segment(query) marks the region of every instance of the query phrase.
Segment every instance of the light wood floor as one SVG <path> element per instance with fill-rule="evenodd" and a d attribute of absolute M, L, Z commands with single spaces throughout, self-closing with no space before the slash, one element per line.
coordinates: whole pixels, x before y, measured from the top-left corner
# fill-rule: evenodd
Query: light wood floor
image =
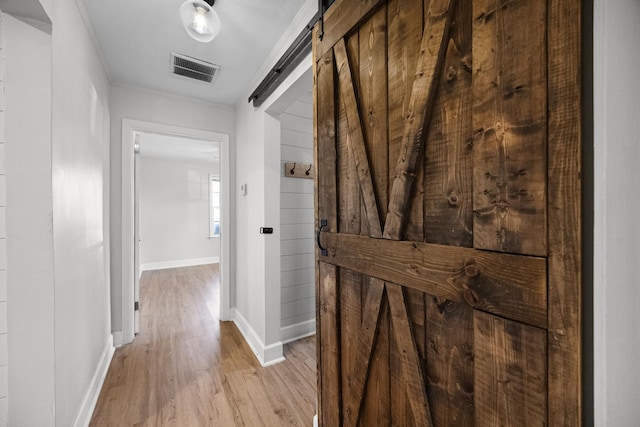
<path fill-rule="evenodd" d="M 218 265 L 203 266 L 145 272 L 141 280 L 141 318 L 140 331 L 133 343 L 117 349 L 110 367 L 91 422 L 91 426 L 175 426 L 179 427 L 216 426 L 311 426 L 315 410 L 316 391 L 315 336 L 284 346 L 286 361 L 267 368 L 262 368 L 233 323 L 219 321 L 218 287 L 219 283 Z"/>

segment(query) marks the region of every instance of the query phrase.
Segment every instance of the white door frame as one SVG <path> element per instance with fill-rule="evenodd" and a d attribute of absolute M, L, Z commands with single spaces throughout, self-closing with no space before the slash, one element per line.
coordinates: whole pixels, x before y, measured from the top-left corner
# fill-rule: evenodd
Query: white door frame
<path fill-rule="evenodd" d="M 230 319 L 230 232 L 229 227 L 231 215 L 230 208 L 230 170 L 229 135 L 222 133 L 128 119 L 123 119 L 122 124 L 122 249 L 121 253 L 122 257 L 122 322 L 123 344 L 133 341 L 134 337 L 134 152 L 135 134 L 140 133 L 154 133 L 182 137 L 214 141 L 220 143 L 221 159 L 221 230 L 220 237 L 221 241 L 220 288 L 220 320 L 226 321 Z"/>

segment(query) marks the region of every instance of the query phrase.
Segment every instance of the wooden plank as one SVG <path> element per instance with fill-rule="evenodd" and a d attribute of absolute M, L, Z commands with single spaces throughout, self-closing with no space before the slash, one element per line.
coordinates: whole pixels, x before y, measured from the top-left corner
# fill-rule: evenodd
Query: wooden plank
<path fill-rule="evenodd" d="M 577 0 L 552 0 L 549 7 L 548 24 L 549 133 L 548 194 L 549 248 L 549 332 L 548 336 L 549 364 L 548 387 L 549 408 L 548 425 L 582 425 L 582 389 L 581 308 L 582 304 L 581 179 L 582 172 L 581 165 L 581 83 L 581 2 Z"/>
<path fill-rule="evenodd" d="M 395 163 L 399 157 L 402 146 L 402 139 L 405 123 L 405 118 L 409 110 L 409 104 L 415 68 L 419 52 L 415 47 L 420 44 L 422 35 L 422 0 L 390 0 L 387 5 L 388 23 L 388 96 L 389 138 L 389 161 Z M 394 167 L 389 167 L 388 190 L 390 193 L 395 171 Z"/>
<path fill-rule="evenodd" d="M 323 240 L 328 250 L 327 262 L 385 280 L 390 281 L 456 302 L 465 302 L 475 308 L 546 329 L 547 320 L 546 260 L 541 258 L 481 251 L 466 248 L 411 242 L 391 241 L 358 236 L 323 233 Z"/>
<path fill-rule="evenodd" d="M 385 287 L 388 298 L 394 334 L 394 339 L 398 347 L 406 387 L 407 397 L 412 410 L 414 425 L 434 426 L 431 416 L 431 410 L 427 396 L 422 365 L 414 339 L 402 289 L 399 285 L 386 283 Z"/>
<path fill-rule="evenodd" d="M 473 366 L 474 362 L 473 345 L 473 309 L 465 304 L 461 304 L 428 295 L 426 299 L 427 309 L 427 358 L 428 362 L 426 371 L 428 380 L 428 392 L 435 426 L 474 426 L 474 381 Z"/>
<path fill-rule="evenodd" d="M 355 358 L 353 375 L 349 378 L 345 392 L 347 397 L 345 401 L 344 414 L 345 425 L 357 425 L 359 415 L 367 379 L 371 362 L 371 358 L 377 334 L 380 314 L 383 297 L 384 283 L 377 279 L 371 279 L 368 289 L 366 302 L 362 314 L 363 317 L 362 326 L 359 336 L 355 338 L 357 345 Z"/>
<path fill-rule="evenodd" d="M 336 155 L 336 124 L 334 64 L 333 54 L 330 52 L 314 64 L 315 146 L 314 152 L 317 178 L 315 181 L 316 214 L 316 227 L 322 219 L 327 220 L 328 224 L 327 230 L 337 232 Z M 335 288 L 336 268 L 320 262 L 316 270 L 317 366 L 318 373 L 317 382 L 318 416 L 320 425 L 334 425 L 340 422 L 340 400 L 339 371 L 332 371 L 338 363 L 337 356 L 339 337 L 337 333 L 337 319 L 331 317 L 337 308 L 337 301 L 327 303 L 326 301 L 336 297 L 335 290 L 333 295 L 327 295 L 325 287 L 331 287 L 331 278 Z M 316 247 L 316 259 L 321 257 Z M 330 351 L 325 345 L 335 345 Z"/>
<path fill-rule="evenodd" d="M 345 107 L 349 132 L 349 142 L 354 158 L 360 184 L 361 193 L 364 200 L 365 212 L 369 228 L 369 232 L 372 237 L 381 237 L 382 233 L 377 202 L 372 180 L 371 172 L 362 130 L 362 122 L 357 102 L 351 70 L 344 40 L 342 38 L 335 46 L 334 51 L 339 79 L 339 85 Z"/>
<path fill-rule="evenodd" d="M 373 345 L 368 377 L 365 388 L 360 417 L 360 421 L 357 425 L 364 426 L 384 425 L 389 426 L 395 419 L 391 411 L 390 378 L 389 362 L 390 358 L 390 320 L 389 307 L 384 296 L 379 317 L 377 337 Z"/>
<path fill-rule="evenodd" d="M 359 339 L 361 335 L 361 322 L 363 310 L 363 305 L 361 299 L 362 285 L 363 275 L 346 269 L 340 269 L 339 273 L 340 283 L 340 317 L 341 339 L 341 354 L 342 390 L 347 390 L 352 379 L 361 368 L 356 365 L 356 357 Z M 342 392 L 342 407 L 347 408 L 348 392 Z"/>
<path fill-rule="evenodd" d="M 335 91 L 334 70 L 334 62 L 332 53 L 330 52 L 316 64 L 316 105 L 317 109 L 316 128 L 317 140 L 316 147 L 317 157 L 316 162 L 317 189 L 316 189 L 318 220 L 324 219 L 328 221 L 327 231 L 336 232 L 337 228 L 336 164 L 336 113 L 334 95 Z"/>
<path fill-rule="evenodd" d="M 343 96 L 340 90 L 336 90 L 336 106 L 338 110 L 337 150 L 338 156 L 338 174 L 337 178 L 339 201 L 338 211 L 339 219 L 339 233 L 360 234 L 367 230 L 363 230 L 366 226 L 366 218 L 362 222 L 362 212 L 364 212 L 361 202 L 360 187 L 353 154 L 350 148 L 349 135 L 345 105 L 342 99 Z M 348 46 L 357 49 L 358 40 L 357 33 L 349 39 Z"/>
<path fill-rule="evenodd" d="M 404 290 L 407 303 L 407 309 L 412 327 L 413 334 L 415 338 L 417 348 L 420 359 L 423 361 L 423 366 L 426 362 L 426 294 L 414 289 L 408 288 Z"/>
<path fill-rule="evenodd" d="M 356 178 L 354 179 L 356 187 L 355 192 L 352 197 L 357 198 L 356 202 L 360 207 L 360 235 L 366 236 L 370 235 L 368 222 L 366 216 L 366 211 L 364 198 L 360 187 L 357 169 L 353 152 L 351 149 L 350 135 L 347 141 L 347 149 L 352 159 L 353 168 L 349 174 Z M 359 32 L 355 31 L 346 40 L 347 56 L 350 60 L 350 66 L 355 70 L 359 69 L 359 50 L 360 46 L 359 37 Z M 341 114 L 344 114 L 344 118 L 340 117 L 342 122 L 347 123 L 346 108 L 343 101 L 342 93 L 338 90 L 340 94 L 341 110 Z M 354 87 L 357 88 L 360 86 L 360 77 L 359 73 L 353 73 L 352 76 Z M 346 126 L 346 133 L 349 134 L 348 126 Z"/>
<path fill-rule="evenodd" d="M 411 405 L 407 397 L 406 382 L 403 374 L 401 350 L 393 338 L 390 343 L 391 404 L 394 417 L 394 423 L 397 421 L 396 425 L 414 426 Z M 425 296 L 427 295 L 420 291 L 406 287 L 404 290 L 406 308 L 420 363 L 422 370 L 426 373 L 427 360 L 426 355 L 425 304 Z M 391 336 L 395 336 L 395 330 L 396 326 L 391 324 Z"/>
<path fill-rule="evenodd" d="M 320 425 L 335 426 L 341 423 L 341 394 L 340 345 L 340 333 L 339 326 L 337 268 L 320 261 L 319 266 L 319 293 L 318 312 L 321 334 L 319 339 L 320 349 L 318 362 L 319 372 L 319 380 L 322 392 L 318 397 L 319 419 Z"/>
<path fill-rule="evenodd" d="M 391 414 L 393 414 L 393 425 L 406 427 L 413 426 L 413 417 L 411 407 L 407 395 L 406 380 L 405 382 L 402 361 L 402 357 L 401 350 L 395 340 L 391 339 L 389 342 L 389 382 L 390 390 L 389 394 L 390 398 L 389 401 Z M 389 336 L 394 337 L 396 333 L 397 326 L 391 323 Z"/>
<path fill-rule="evenodd" d="M 324 35 L 320 38 L 321 23 L 316 24 L 313 30 L 313 47 L 314 53 L 318 58 L 323 56 L 332 49 L 337 42 L 358 26 L 358 24 L 366 19 L 378 6 L 383 3 L 382 0 L 336 0 L 324 15 L 323 27 Z"/>
<path fill-rule="evenodd" d="M 472 26 L 472 1 L 457 1 L 453 19 L 444 67 L 440 80 L 426 145 L 426 155 L 424 196 L 425 204 L 425 239 L 427 243 L 433 243 L 469 247 L 473 247 L 472 154 L 472 142 L 473 137 L 471 99 L 472 75 L 471 38 Z"/>
<path fill-rule="evenodd" d="M 473 149 L 474 175 L 473 179 L 474 197 L 474 247 L 505 252 L 543 256 L 547 255 L 546 212 L 546 135 L 547 129 L 546 2 L 528 1 L 480 0 L 473 3 L 474 26 L 473 31 L 473 126 L 475 133 Z"/>
<path fill-rule="evenodd" d="M 475 359 L 474 363 L 475 381 L 475 416 L 476 426 L 545 426 L 547 421 L 546 396 L 546 332 L 542 330 L 480 312 L 475 312 L 474 325 Z"/>
<path fill-rule="evenodd" d="M 388 4 L 388 42 L 389 106 L 389 151 L 388 190 L 390 194 L 392 184 L 395 178 L 395 165 L 402 149 L 402 138 L 405 125 L 405 118 L 409 110 L 409 104 L 415 72 L 423 30 L 423 0 L 391 0 Z M 424 174 L 422 168 L 417 168 L 415 189 L 411 196 L 410 210 L 407 214 L 408 218 L 406 230 L 402 240 L 423 241 L 424 233 L 421 196 L 423 190 L 422 181 Z"/>
<path fill-rule="evenodd" d="M 424 152 L 424 146 L 426 134 L 425 125 L 429 123 L 436 91 L 439 73 L 443 63 L 446 50 L 454 0 L 433 0 L 430 5 L 429 14 L 430 18 L 425 25 L 421 44 L 421 48 L 411 93 L 408 113 L 406 119 L 401 152 L 397 161 L 396 172 L 389 199 L 389 206 L 384 229 L 384 237 L 388 239 L 399 239 L 401 234 L 408 202 L 415 176 L 416 168 Z"/>
<path fill-rule="evenodd" d="M 411 427 L 415 425 L 404 374 L 402 349 L 394 339 L 390 339 L 390 383 L 391 409 L 394 425 Z M 410 288 L 403 289 L 405 297 L 405 305 L 416 347 L 421 369 L 426 373 L 425 330 L 424 293 Z M 398 329 L 398 325 L 391 323 L 391 335 L 392 337 L 399 333 L 405 333 L 408 331 Z"/>
<path fill-rule="evenodd" d="M 426 171 L 426 158 L 423 154 L 419 159 L 415 171 L 415 175 L 408 199 L 404 222 L 404 226 L 401 234 L 399 240 L 415 241 L 422 242 L 426 242 L 425 227 L 425 201 L 426 183 L 425 179 Z M 423 25 L 429 25 L 430 20 L 431 6 L 434 0 L 425 0 L 422 7 L 423 17 Z M 423 131 L 428 134 L 429 125 L 429 121 L 426 121 Z M 419 17 L 420 8 L 416 8 L 414 13 L 418 19 Z M 413 48 L 417 59 L 420 52 Z M 439 89 L 437 87 L 435 97 L 437 98 Z M 409 87 L 409 95 L 410 97 L 412 87 Z M 421 42 L 417 41 L 416 45 Z"/>
<path fill-rule="evenodd" d="M 383 6 L 369 19 L 362 26 L 359 30 L 359 66 L 353 65 L 354 74 L 359 74 L 359 81 L 357 85 L 359 98 L 362 114 L 362 126 L 367 153 L 369 158 L 374 189 L 378 203 L 380 218 L 385 219 L 388 201 L 388 157 L 387 80 L 387 73 L 386 42 L 387 38 L 386 25 L 386 7 Z"/>

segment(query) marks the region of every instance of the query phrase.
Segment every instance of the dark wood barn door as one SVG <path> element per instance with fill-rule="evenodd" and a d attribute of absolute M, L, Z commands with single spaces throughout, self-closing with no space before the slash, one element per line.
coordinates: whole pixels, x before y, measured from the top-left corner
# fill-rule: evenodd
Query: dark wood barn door
<path fill-rule="evenodd" d="M 580 426 L 580 331 L 580 4 L 579 0 L 337 0 L 324 15 L 322 39 L 320 24 L 314 30 L 315 115 L 316 139 L 318 242 L 327 251 L 317 250 L 318 358 L 318 406 L 320 425 L 507 426 Z"/>

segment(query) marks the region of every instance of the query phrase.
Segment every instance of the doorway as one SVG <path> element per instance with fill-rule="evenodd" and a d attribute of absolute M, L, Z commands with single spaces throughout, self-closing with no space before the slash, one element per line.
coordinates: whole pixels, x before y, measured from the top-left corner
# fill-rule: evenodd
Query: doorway
<path fill-rule="evenodd" d="M 157 139 L 163 140 L 165 145 L 169 139 L 184 141 L 200 141 L 194 145 L 200 147 L 200 151 L 205 151 L 216 143 L 219 147 L 219 184 L 220 204 L 219 208 L 220 274 L 220 321 L 229 320 L 229 298 L 230 250 L 229 239 L 230 233 L 229 220 L 231 213 L 229 198 L 230 193 L 229 166 L 229 136 L 225 134 L 146 122 L 123 119 L 122 162 L 123 166 L 122 189 L 123 194 L 122 205 L 122 297 L 123 331 L 122 342 L 116 342 L 116 345 L 132 342 L 135 331 L 135 305 L 139 273 L 140 259 L 136 257 L 136 248 L 139 238 L 136 234 L 135 196 L 136 192 L 135 156 L 136 142 L 144 144 L 145 135 L 155 135 Z"/>
<path fill-rule="evenodd" d="M 220 229 L 221 224 L 220 185 L 220 144 L 216 141 L 203 140 L 152 133 L 142 133 L 137 136 L 134 167 L 135 202 L 134 207 L 134 256 L 135 333 L 139 331 L 139 285 L 143 272 L 148 271 L 220 263 Z"/>

